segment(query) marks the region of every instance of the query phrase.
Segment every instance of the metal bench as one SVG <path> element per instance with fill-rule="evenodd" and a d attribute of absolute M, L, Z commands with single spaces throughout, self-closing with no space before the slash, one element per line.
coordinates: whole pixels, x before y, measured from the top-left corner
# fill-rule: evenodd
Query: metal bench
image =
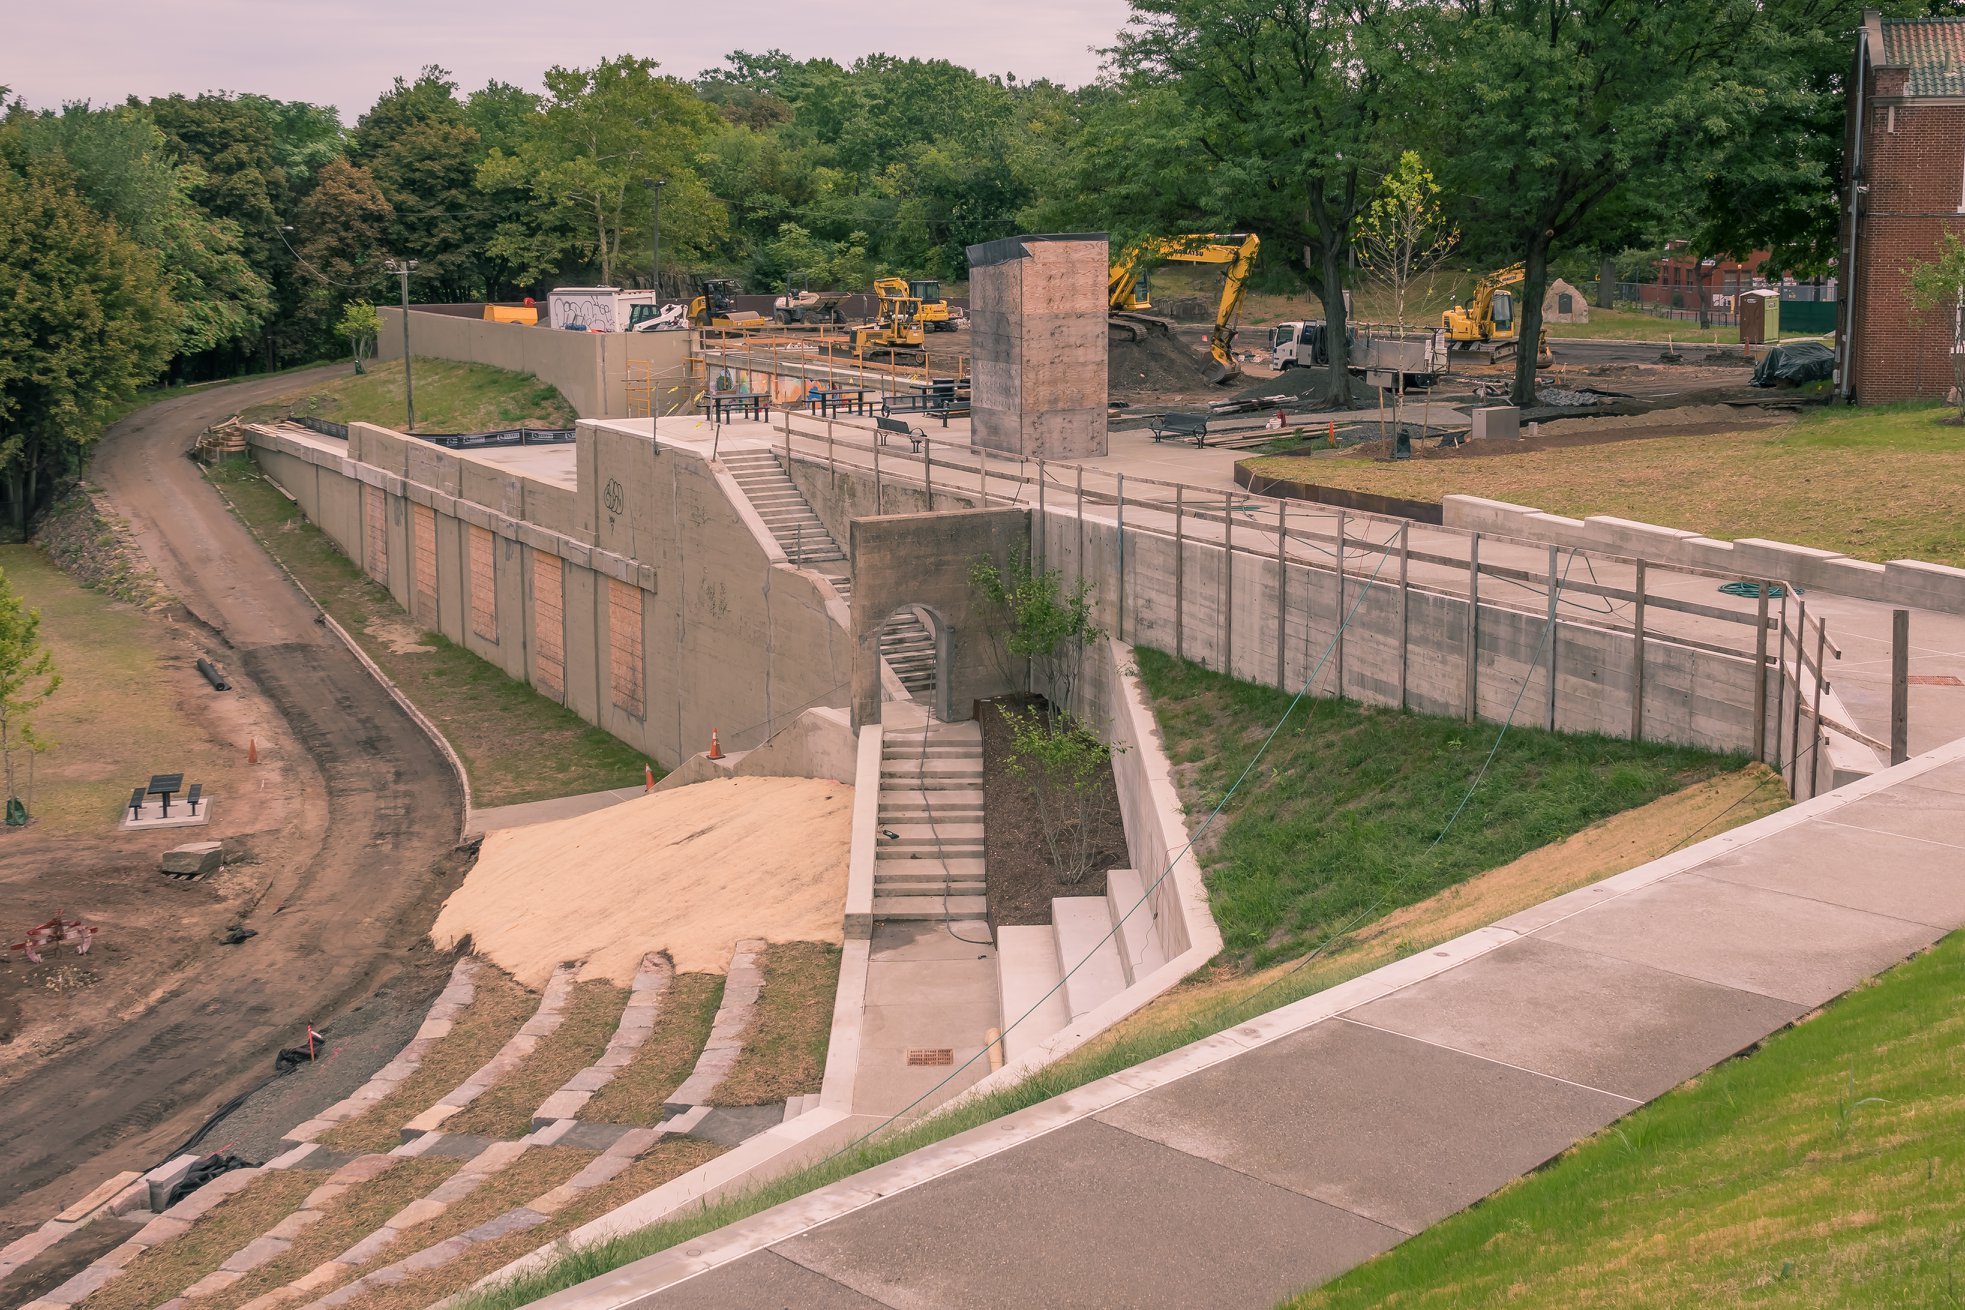
<path fill-rule="evenodd" d="M 146 787 L 140 786 L 133 789 L 129 803 L 130 817 L 132 821 L 140 820 L 147 792 Z"/>
<path fill-rule="evenodd" d="M 905 438 L 910 441 L 912 452 L 918 453 L 927 437 L 924 431 L 901 420 L 889 417 L 883 414 L 875 419 L 880 442 L 884 445 L 887 437 L 891 435 Z"/>
<path fill-rule="evenodd" d="M 1208 419 L 1203 415 L 1180 413 L 1168 413 L 1159 416 L 1149 422 L 1149 429 L 1155 442 L 1169 439 L 1192 440 L 1197 447 L 1205 446 L 1208 433 Z"/>
<path fill-rule="evenodd" d="M 906 393 L 887 397 L 882 404 L 882 416 L 900 413 L 920 413 L 938 415 L 943 426 L 947 426 L 951 415 L 957 412 L 967 412 L 969 407 L 968 399 L 951 388 L 931 391 Z"/>
<path fill-rule="evenodd" d="M 193 783 L 186 794 L 186 802 L 191 814 L 196 817 L 202 793 L 202 783 Z"/>

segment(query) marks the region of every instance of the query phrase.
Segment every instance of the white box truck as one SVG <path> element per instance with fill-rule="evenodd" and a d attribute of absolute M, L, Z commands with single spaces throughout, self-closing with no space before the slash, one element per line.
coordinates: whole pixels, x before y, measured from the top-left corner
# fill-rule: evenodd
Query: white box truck
<path fill-rule="evenodd" d="M 552 329 L 605 332 L 635 332 L 682 326 L 686 308 L 670 305 L 671 314 L 665 316 L 655 291 L 632 291 L 611 287 L 569 287 L 554 289 L 548 294 L 549 325 Z"/>

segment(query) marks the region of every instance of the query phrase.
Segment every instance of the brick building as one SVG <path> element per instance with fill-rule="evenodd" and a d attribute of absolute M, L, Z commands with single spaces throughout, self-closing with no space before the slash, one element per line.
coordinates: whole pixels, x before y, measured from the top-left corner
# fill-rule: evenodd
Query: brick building
<path fill-rule="evenodd" d="M 1870 403 L 1945 396 L 1953 384 L 1949 314 L 1916 314 L 1909 301 L 1906 269 L 1935 255 L 1945 231 L 1965 232 L 1965 18 L 1889 20 L 1867 10 L 1857 40 L 1847 102 L 1844 153 L 1846 163 L 1841 246 L 1842 291 L 1839 315 L 1838 394 L 1846 399 Z"/>
<path fill-rule="evenodd" d="M 1743 291 L 1769 286 L 1765 271 L 1768 252 L 1756 250 L 1745 262 L 1718 258 L 1695 259 L 1690 252 L 1689 243 L 1682 239 L 1669 241 L 1664 254 L 1658 261 L 1656 282 L 1638 284 L 1638 301 L 1668 309 L 1698 310 L 1703 297 L 1708 311 L 1723 312 L 1731 310 L 1733 297 Z"/>

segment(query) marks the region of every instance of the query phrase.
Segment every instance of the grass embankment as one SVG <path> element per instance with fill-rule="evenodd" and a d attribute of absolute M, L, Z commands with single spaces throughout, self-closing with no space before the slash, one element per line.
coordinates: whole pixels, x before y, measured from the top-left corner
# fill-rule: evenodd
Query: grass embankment
<path fill-rule="evenodd" d="M 530 374 L 442 359 L 417 357 L 411 380 L 415 391 L 416 431 L 428 433 L 471 432 L 523 426 L 563 428 L 573 426 L 576 414 L 557 389 Z M 371 363 L 361 376 L 349 370 L 343 377 L 298 390 L 282 399 L 246 410 L 249 420 L 301 414 L 337 422 L 367 422 L 401 430 L 406 420 L 404 371 L 400 360 Z"/>
<path fill-rule="evenodd" d="M 570 1078 L 599 1059 L 618 1026 L 628 991 L 601 978 L 577 982 L 568 998 L 558 1028 L 540 1040 L 530 1053 L 507 1075 L 444 1125 L 444 1130 L 513 1140 L 531 1131 L 533 1111 Z"/>
<path fill-rule="evenodd" d="M 1600 820 L 1744 764 L 1700 750 L 1511 727 L 1499 740 L 1495 726 L 1376 708 L 1349 701 L 1306 699 L 1272 743 L 1268 755 L 1197 847 L 1228 958 L 1257 965 L 1302 953 L 1316 942 L 1561 839 Z M 1177 769 L 1190 775 L 1190 826 L 1199 826 L 1291 703 L 1289 693 L 1236 680 L 1143 647 L 1136 662 Z M 1493 749 L 1483 782 L 1455 817 L 1463 795 Z"/>
<path fill-rule="evenodd" d="M 229 746 L 212 740 L 206 725 L 187 711 L 185 698 L 206 687 L 187 667 L 195 652 L 172 639 L 163 625 L 133 606 L 80 586 L 35 545 L 0 546 L 0 571 L 28 607 L 41 611 L 41 635 L 63 684 L 33 718 L 36 732 L 52 745 L 34 761 L 31 790 L 25 757 L 17 760 L 18 782 L 39 830 L 57 834 L 106 834 L 119 824 L 132 787 L 154 772 L 179 771 L 203 782 L 212 794 L 238 793 L 243 763 Z"/>
<path fill-rule="evenodd" d="M 1831 1004 L 1822 1013 L 1631 1114 L 1541 1170 L 1294 1303 L 1298 1310 L 1342 1310 L 1349 1307 L 1608 1307 L 1713 1305 L 1890 1307 L 1957 1305 L 1965 1295 L 1956 1266 L 1965 1214 L 1965 1096 L 1957 1055 L 1965 1041 L 1965 936 L 1957 935 Z"/>
<path fill-rule="evenodd" d="M 362 1114 L 331 1129 L 317 1140 L 330 1149 L 349 1152 L 386 1151 L 401 1143 L 400 1127 L 458 1086 L 495 1055 L 502 1046 L 534 1014 L 539 999 L 506 974 L 481 962 L 476 975 L 474 998 L 447 1033 L 432 1045 L 415 1071 L 392 1092 Z"/>
<path fill-rule="evenodd" d="M 174 1298 L 182 1289 L 216 1269 L 228 1256 L 297 1209 L 304 1197 L 323 1181 L 317 1172 L 285 1169 L 262 1174 L 241 1191 L 228 1198 L 176 1238 L 144 1251 L 119 1274 L 83 1302 L 85 1310 L 145 1310 Z"/>
<path fill-rule="evenodd" d="M 1358 455 L 1313 459 L 1278 456 L 1251 461 L 1258 473 L 1427 501 L 1460 493 L 1520 503 L 1565 516 L 1612 515 L 1701 532 L 1715 538 L 1761 537 L 1840 552 L 1878 562 L 1902 557 L 1965 567 L 1965 523 L 1955 510 L 1965 495 L 1965 433 L 1939 422 L 1951 411 L 1927 404 L 1813 411 L 1789 425 L 1719 435 L 1660 437 L 1515 455 L 1420 459 L 1394 464 Z"/>
<path fill-rule="evenodd" d="M 463 762 L 470 777 L 474 807 L 491 807 L 641 784 L 646 760 L 630 747 L 441 635 L 420 630 L 387 592 L 370 580 L 252 466 L 231 461 L 207 471 L 240 516 L 280 561 L 444 735 Z"/>
<path fill-rule="evenodd" d="M 1490 771 L 1475 799 L 1510 785 L 1533 794 L 1469 810 L 1460 821 L 1513 824 L 1517 842 L 1557 842 L 1468 878 L 1482 848 L 1499 862 L 1507 843 L 1451 847 L 1450 857 L 1415 859 L 1412 885 L 1395 882 L 1381 917 L 1351 927 L 1320 953 L 1286 959 L 1254 973 L 1231 959 L 1169 993 L 1085 1047 L 1023 1081 L 880 1139 L 857 1144 L 806 1168 L 612 1241 L 566 1253 L 545 1270 L 474 1296 L 465 1303 L 474 1310 L 514 1308 L 926 1146 L 1161 1055 L 1547 899 L 1640 864 L 1778 809 L 1786 803 L 1777 779 L 1760 765 L 1728 771 L 1728 762 L 1691 752 L 1674 768 L 1671 750 L 1577 771 L 1536 763 L 1544 748 L 1535 742 L 1526 757 L 1513 756 L 1503 744 L 1510 771 Z M 1221 770 L 1239 772 L 1287 698 L 1158 658 L 1171 674 L 1161 689 L 1177 701 L 1170 712 L 1156 704 L 1170 753 L 1177 759 L 1218 752 L 1228 757 Z M 1493 739 L 1493 728 L 1340 707 L 1363 720 L 1355 736 L 1331 731 L 1335 719 L 1318 718 L 1319 734 L 1341 737 L 1362 767 L 1424 738 L 1371 735 L 1398 732 L 1404 719 L 1481 737 L 1480 750 L 1457 774 L 1441 774 L 1422 760 L 1401 761 L 1382 782 L 1385 792 L 1334 816 L 1340 824 L 1406 808 L 1438 806 L 1438 789 L 1449 787 L 1448 806 L 1459 802 Z M 1311 733 L 1291 734 L 1286 723 L 1279 754 L 1268 755 L 1225 821 L 1216 851 L 1281 851 L 1264 830 L 1293 822 L 1292 806 L 1316 804 L 1302 793 L 1321 781 L 1310 753 L 1323 749 Z M 1190 808 L 1211 802 L 1191 766 L 1182 785 Z M 1704 780 L 1643 805 L 1644 796 L 1668 789 L 1671 774 Z M 1421 882 L 1461 872 L 1465 880 L 1426 897 Z M 1391 821 L 1385 836 L 1416 855 L 1413 836 Z M 1616 811 L 1619 799 L 1633 807 L 1593 825 L 1585 814 Z M 1334 772 L 1354 767 L 1341 751 L 1330 758 Z M 1178 701 L 1189 695 L 1212 697 L 1210 705 Z M 1283 934 L 1279 942 L 1304 941 L 1300 932 Z"/>
<path fill-rule="evenodd" d="M 592 1098 L 579 1115 L 589 1121 L 648 1126 L 661 1122 L 667 1097 L 688 1078 L 712 1028 L 725 984 L 723 975 L 694 972 L 676 975 L 665 994 L 653 1029 L 637 1051 L 634 1060 Z"/>
<path fill-rule="evenodd" d="M 742 1053 L 712 1097 L 712 1103 L 724 1105 L 760 1105 L 819 1090 L 823 1075 L 842 951 L 835 945 L 812 942 L 775 943 L 766 948 L 761 959 L 762 987 L 750 1029 L 744 1035 Z"/>

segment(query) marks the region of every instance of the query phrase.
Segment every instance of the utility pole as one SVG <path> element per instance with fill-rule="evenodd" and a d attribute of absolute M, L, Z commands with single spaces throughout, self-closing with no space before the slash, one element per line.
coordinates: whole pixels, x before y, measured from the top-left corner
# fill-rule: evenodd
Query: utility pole
<path fill-rule="evenodd" d="M 666 178 L 648 178 L 643 181 L 651 192 L 652 214 L 652 252 L 651 285 L 656 297 L 655 308 L 657 315 L 661 313 L 660 272 L 660 202 L 662 189 L 666 184 Z M 651 432 L 653 438 L 659 423 L 659 386 L 652 360 L 649 385 Z"/>
<path fill-rule="evenodd" d="M 403 261 L 392 259 L 385 263 L 385 271 L 400 277 L 404 374 L 405 372 L 407 432 L 414 432 L 414 418 L 413 387 L 409 316 L 408 284 L 409 276 L 418 266 L 418 260 Z"/>

